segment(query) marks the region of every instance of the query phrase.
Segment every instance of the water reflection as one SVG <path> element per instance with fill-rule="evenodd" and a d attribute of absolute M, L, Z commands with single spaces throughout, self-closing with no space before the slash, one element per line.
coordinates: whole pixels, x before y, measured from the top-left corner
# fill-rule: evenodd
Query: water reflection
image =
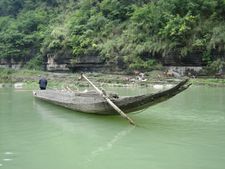
<path fill-rule="evenodd" d="M 95 157 L 104 152 L 111 149 L 114 144 L 118 141 L 124 137 L 125 137 L 136 127 L 134 126 L 130 126 L 125 128 L 121 131 L 120 131 L 115 135 L 114 136 L 111 140 L 106 143 L 105 145 L 98 147 L 90 153 L 90 157 L 87 158 L 88 163 L 89 162 L 92 162 L 95 158 Z"/>
<path fill-rule="evenodd" d="M 80 161 L 80 166 L 85 168 L 89 166 L 93 162 L 94 162 L 96 157 L 101 155 L 105 153 L 106 151 L 110 151 L 116 143 L 120 141 L 129 135 L 135 128 L 135 126 L 130 125 L 119 116 L 102 116 L 90 114 L 86 114 L 75 112 L 56 106 L 51 105 L 38 100 L 34 100 L 33 104 L 37 112 L 42 118 L 44 120 L 57 125 L 64 134 L 69 133 L 74 136 L 75 142 L 82 140 L 82 145 L 87 147 L 86 141 L 91 148 L 83 147 L 83 154 L 85 151 L 85 155 L 82 161 Z M 81 152 L 79 150 L 77 153 Z"/>

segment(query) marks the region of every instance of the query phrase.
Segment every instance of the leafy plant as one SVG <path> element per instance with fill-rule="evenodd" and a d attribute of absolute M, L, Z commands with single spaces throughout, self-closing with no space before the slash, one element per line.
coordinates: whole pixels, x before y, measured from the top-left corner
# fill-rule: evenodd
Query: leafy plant
<path fill-rule="evenodd" d="M 203 61 L 209 64 L 225 51 L 225 0 L 219 0 L 138 0 L 45 0 L 0 0 L 0 57 L 10 64 L 11 61 L 19 60 L 28 63 L 27 67 L 36 69 L 41 64 L 40 60 L 50 55 L 64 59 L 70 57 L 75 61 L 76 57 L 89 56 L 101 56 L 108 64 L 115 63 L 113 64 L 124 63 L 123 68 L 127 68 L 134 69 L 139 68 L 150 69 L 165 57 L 174 55 L 184 58 L 198 52 Z"/>
<path fill-rule="evenodd" d="M 218 59 L 214 61 L 209 64 L 208 65 L 206 68 L 206 69 L 208 73 L 209 74 L 213 75 L 217 73 L 221 73 L 220 72 L 225 65 L 225 62 L 220 59 Z"/>

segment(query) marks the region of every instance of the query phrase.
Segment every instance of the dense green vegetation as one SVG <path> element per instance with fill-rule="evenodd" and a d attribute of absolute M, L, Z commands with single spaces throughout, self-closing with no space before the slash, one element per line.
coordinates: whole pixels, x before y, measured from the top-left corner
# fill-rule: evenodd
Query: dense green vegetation
<path fill-rule="evenodd" d="M 30 61 L 24 67 L 35 69 L 39 68 L 48 54 L 53 54 L 57 57 L 64 57 L 71 54 L 74 59 L 78 56 L 92 55 L 96 56 L 99 55 L 109 63 L 124 63 L 125 68 L 149 69 L 160 61 L 162 57 L 166 57 L 172 55 L 183 57 L 197 52 L 204 61 L 209 64 L 214 60 L 218 59 L 225 50 L 225 0 L 0 0 L 0 58 L 4 58 L 10 62 L 12 58 L 16 60 Z"/>

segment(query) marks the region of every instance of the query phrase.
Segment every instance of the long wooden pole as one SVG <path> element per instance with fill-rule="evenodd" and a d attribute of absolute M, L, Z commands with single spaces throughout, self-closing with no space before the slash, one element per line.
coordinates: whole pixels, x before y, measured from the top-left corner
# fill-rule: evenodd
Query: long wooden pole
<path fill-rule="evenodd" d="M 84 74 L 81 74 L 82 77 L 89 82 L 96 91 L 105 99 L 106 99 L 106 100 L 109 104 L 110 105 L 111 105 L 113 109 L 117 111 L 123 118 L 127 119 L 130 123 L 130 124 L 135 125 L 134 121 L 129 117 L 117 106 L 106 96 L 108 95 L 106 95 L 91 82 Z"/>

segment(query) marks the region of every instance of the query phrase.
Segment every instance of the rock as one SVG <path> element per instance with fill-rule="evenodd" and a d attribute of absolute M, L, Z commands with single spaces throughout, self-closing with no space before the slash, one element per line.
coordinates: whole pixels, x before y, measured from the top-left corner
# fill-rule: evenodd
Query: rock
<path fill-rule="evenodd" d="M 18 89 L 23 88 L 23 85 L 25 84 L 21 83 L 15 83 L 14 86 L 14 88 Z"/>

